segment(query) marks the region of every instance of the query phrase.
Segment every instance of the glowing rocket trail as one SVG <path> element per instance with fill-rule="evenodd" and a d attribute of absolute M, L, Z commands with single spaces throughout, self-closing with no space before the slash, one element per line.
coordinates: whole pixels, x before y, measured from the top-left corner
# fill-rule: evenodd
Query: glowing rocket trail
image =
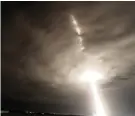
<path fill-rule="evenodd" d="M 100 97 L 97 86 L 96 82 L 98 79 L 100 75 L 99 76 L 99 72 L 93 71 L 95 72 L 91 71 L 86 71 L 86 74 L 84 71 L 84 76 L 83 74 L 81 78 L 83 78 L 82 81 L 90 82 L 87 84 L 89 84 L 92 90 L 93 97 L 95 102 L 95 106 L 96 112 L 94 115 L 95 116 L 106 116 L 106 113 L 105 113 L 102 101 L 100 98 Z M 78 36 L 79 45 L 81 50 L 81 52 L 84 48 L 83 44 L 83 40 L 81 36 L 81 29 L 78 25 L 78 23 L 74 16 L 72 14 L 71 16 L 71 21 L 74 29 Z M 94 77 L 95 81 L 93 79 Z"/>

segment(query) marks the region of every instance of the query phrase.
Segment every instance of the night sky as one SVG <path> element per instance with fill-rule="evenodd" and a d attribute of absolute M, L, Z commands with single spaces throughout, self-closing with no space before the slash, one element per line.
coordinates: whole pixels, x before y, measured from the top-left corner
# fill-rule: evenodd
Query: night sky
<path fill-rule="evenodd" d="M 135 112 L 135 91 L 134 93 L 135 85 L 135 40 L 135 2 L 1 2 L 1 26 L 2 30 L 1 34 L 1 64 L 2 108 L 7 110 L 11 109 L 28 110 L 38 112 L 51 112 L 69 114 L 89 114 L 93 112 L 93 97 L 90 88 L 85 84 L 79 81 L 79 77 L 82 71 L 89 68 L 90 69 L 98 70 L 104 74 L 105 81 L 100 84 L 101 94 L 104 96 L 107 108 L 110 113 L 109 116 L 134 116 Z"/>

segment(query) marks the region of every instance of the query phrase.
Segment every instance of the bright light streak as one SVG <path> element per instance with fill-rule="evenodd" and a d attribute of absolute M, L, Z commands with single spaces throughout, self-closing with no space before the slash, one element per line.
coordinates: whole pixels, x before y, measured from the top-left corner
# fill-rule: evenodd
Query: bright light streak
<path fill-rule="evenodd" d="M 72 22 L 76 27 L 78 24 L 73 15 L 71 15 L 72 21 Z"/>
<path fill-rule="evenodd" d="M 73 24 L 75 30 L 78 35 L 81 35 L 81 30 L 79 26 L 78 27 L 78 22 L 77 21 L 73 15 L 71 15 L 72 24 Z"/>
<path fill-rule="evenodd" d="M 98 91 L 97 85 L 95 83 L 91 83 L 91 87 L 94 99 L 95 103 L 96 112 L 95 116 L 106 116 L 106 114 L 104 110 L 103 104 Z"/>
<path fill-rule="evenodd" d="M 77 39 L 78 42 L 77 43 L 79 44 L 80 48 L 81 51 L 85 49 L 85 47 L 83 45 L 83 40 L 81 36 L 78 36 Z"/>
<path fill-rule="evenodd" d="M 82 34 L 81 33 L 81 29 L 78 27 L 75 28 L 78 35 Z"/>
<path fill-rule="evenodd" d="M 83 46 L 83 38 L 80 36 L 82 32 L 81 33 L 81 29 L 78 24 L 77 20 L 76 20 L 74 15 L 71 15 L 71 22 L 75 31 L 78 35 L 77 40 L 79 44 L 81 52 L 82 51 L 86 48 Z"/>
<path fill-rule="evenodd" d="M 96 112 L 95 116 L 106 116 L 106 113 L 105 113 L 102 101 L 100 98 L 100 95 L 98 91 L 97 84 L 96 82 L 102 79 L 103 79 L 103 74 L 99 73 L 101 72 L 96 71 L 92 70 L 94 71 L 90 70 L 88 70 L 84 72 L 81 76 L 81 81 L 89 84 L 91 88 L 93 95 L 94 100 L 95 102 L 95 106 Z"/>

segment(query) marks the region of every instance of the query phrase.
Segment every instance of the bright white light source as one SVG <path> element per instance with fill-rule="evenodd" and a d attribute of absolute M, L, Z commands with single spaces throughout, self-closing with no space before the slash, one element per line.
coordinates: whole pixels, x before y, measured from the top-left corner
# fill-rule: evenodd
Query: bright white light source
<path fill-rule="evenodd" d="M 81 82 L 83 82 L 88 83 L 92 91 L 94 100 L 95 102 L 95 106 L 96 112 L 95 116 L 106 116 L 106 114 L 104 110 L 103 104 L 101 99 L 100 96 L 97 86 L 97 83 L 95 83 L 99 80 L 102 80 L 103 78 L 103 74 L 97 71 L 93 70 L 87 70 L 83 72 L 81 76 Z"/>
<path fill-rule="evenodd" d="M 84 71 L 80 77 L 80 79 L 83 83 L 84 82 L 92 83 L 102 79 L 103 77 L 103 76 L 100 72 L 96 71 L 92 70 L 94 71 L 90 70 L 85 70 L 87 71 Z"/>

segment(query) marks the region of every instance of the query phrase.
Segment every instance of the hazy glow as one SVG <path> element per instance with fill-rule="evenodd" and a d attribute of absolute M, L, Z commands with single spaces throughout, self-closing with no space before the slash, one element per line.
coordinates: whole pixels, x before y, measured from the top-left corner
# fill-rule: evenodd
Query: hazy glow
<path fill-rule="evenodd" d="M 95 83 L 97 81 L 102 79 L 103 77 L 103 75 L 97 71 L 92 70 L 94 71 L 91 70 L 87 70 L 85 71 L 84 71 L 80 77 L 80 79 L 82 82 Z"/>

